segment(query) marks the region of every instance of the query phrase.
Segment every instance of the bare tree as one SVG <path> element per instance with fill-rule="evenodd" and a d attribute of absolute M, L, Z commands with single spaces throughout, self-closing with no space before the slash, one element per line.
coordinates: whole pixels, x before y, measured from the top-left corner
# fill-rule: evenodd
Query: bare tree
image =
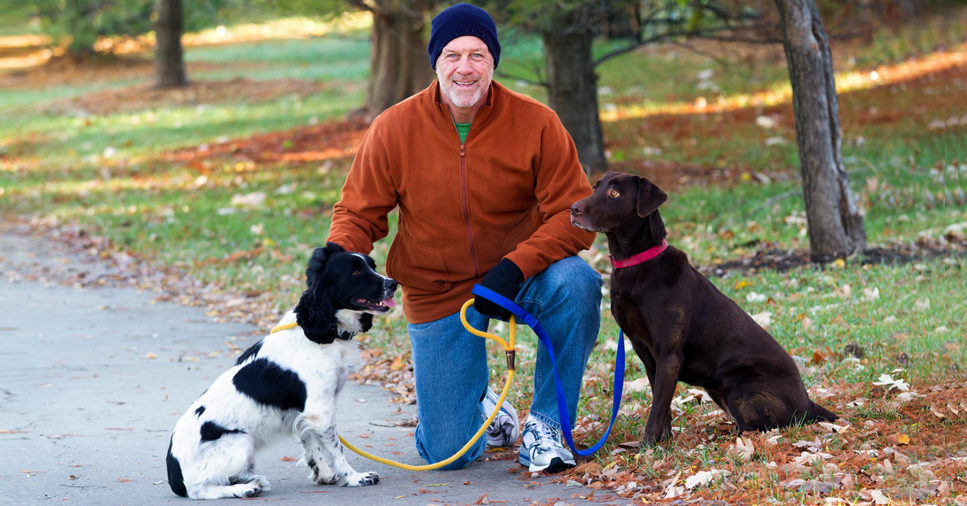
<path fill-rule="evenodd" d="M 600 119 L 598 112 L 597 87 L 592 50 L 593 36 L 592 25 L 587 18 L 591 15 L 587 7 L 573 10 L 557 11 L 552 16 L 549 29 L 542 33 L 545 50 L 545 55 L 549 106 L 556 111 L 562 122 L 576 144 L 579 158 L 588 176 L 593 171 L 603 171 L 608 167 L 604 152 L 604 141 Z"/>
<path fill-rule="evenodd" d="M 824 262 L 847 255 L 867 247 L 863 212 L 858 206 L 850 187 L 848 175 L 843 165 L 841 154 L 841 132 L 829 40 L 814 0 L 775 0 L 779 13 L 785 51 L 792 87 L 796 129 L 812 261 Z"/>
<path fill-rule="evenodd" d="M 628 53 L 643 45 L 690 36 L 713 37 L 717 34 L 732 31 L 735 23 L 748 27 L 749 22 L 757 19 L 756 15 L 747 13 L 743 8 L 727 9 L 712 1 L 681 4 L 678 0 L 652 0 L 644 2 L 628 0 L 560 0 L 553 2 L 530 0 L 515 2 L 491 0 L 489 4 L 497 18 L 532 33 L 539 33 L 544 44 L 544 80 L 536 83 L 547 87 L 549 105 L 555 110 L 577 146 L 579 158 L 587 173 L 606 170 L 607 166 L 602 128 L 598 111 L 597 78 L 594 69 L 606 60 Z M 592 52 L 594 37 L 603 33 L 613 40 L 622 39 L 626 43 L 614 46 L 611 50 L 595 59 Z M 498 71 L 501 77 L 520 78 Z M 710 22 L 702 23 L 703 14 Z"/>
<path fill-rule="evenodd" d="M 386 109 L 421 90 L 430 84 L 435 76 L 429 63 L 424 36 L 427 15 L 433 7 L 434 0 L 348 0 L 350 4 L 359 9 L 372 12 L 374 22 L 373 26 L 370 72 L 365 105 L 366 120 L 371 120 Z"/>
<path fill-rule="evenodd" d="M 185 70 L 181 40 L 183 29 L 183 17 L 181 0 L 156 0 L 156 14 L 155 29 L 157 40 L 154 63 L 155 71 L 155 87 L 160 88 L 182 87 L 189 85 Z"/>

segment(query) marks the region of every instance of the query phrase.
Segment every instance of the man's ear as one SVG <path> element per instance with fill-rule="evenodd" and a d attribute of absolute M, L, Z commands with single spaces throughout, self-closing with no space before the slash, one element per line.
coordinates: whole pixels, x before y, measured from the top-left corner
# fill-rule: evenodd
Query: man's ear
<path fill-rule="evenodd" d="M 641 217 L 645 217 L 649 215 L 659 208 L 662 204 L 668 200 L 667 194 L 656 185 L 646 178 L 639 176 L 638 183 L 637 214 Z"/>

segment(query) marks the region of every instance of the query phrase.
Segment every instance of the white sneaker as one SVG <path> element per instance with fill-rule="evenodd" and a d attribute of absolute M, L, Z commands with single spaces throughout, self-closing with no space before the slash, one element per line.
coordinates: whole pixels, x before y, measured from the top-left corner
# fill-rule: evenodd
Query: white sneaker
<path fill-rule="evenodd" d="M 500 411 L 491 423 L 487 430 L 487 445 L 493 447 L 511 447 L 515 444 L 520 432 L 519 425 L 519 419 L 516 410 L 510 403 L 505 400 L 500 409 Z M 484 399 L 481 401 L 485 415 L 488 418 L 495 408 L 496 404 L 499 399 L 499 395 L 488 386 Z"/>
<path fill-rule="evenodd" d="M 528 467 L 531 472 L 545 471 L 552 473 L 575 467 L 576 463 L 572 454 L 562 443 L 560 430 L 554 429 L 544 423 L 529 416 L 524 425 L 522 444 L 519 453 L 519 464 Z"/>

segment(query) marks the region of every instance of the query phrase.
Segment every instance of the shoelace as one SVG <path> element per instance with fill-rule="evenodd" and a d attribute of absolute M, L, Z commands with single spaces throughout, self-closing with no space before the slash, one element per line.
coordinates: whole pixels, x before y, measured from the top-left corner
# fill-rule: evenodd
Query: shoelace
<path fill-rule="evenodd" d="M 547 424 L 533 424 L 525 430 L 525 434 L 532 433 L 536 443 L 541 448 L 552 448 L 554 443 L 563 447 L 563 444 L 561 443 L 559 433 L 555 433 Z M 549 443 L 545 442 L 548 440 L 552 441 Z"/>

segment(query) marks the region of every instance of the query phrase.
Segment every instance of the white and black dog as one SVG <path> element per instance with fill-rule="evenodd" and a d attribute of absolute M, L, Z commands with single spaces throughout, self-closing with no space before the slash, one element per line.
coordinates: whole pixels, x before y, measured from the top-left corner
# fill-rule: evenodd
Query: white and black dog
<path fill-rule="evenodd" d="M 193 499 L 207 499 L 256 496 L 270 489 L 269 482 L 262 476 L 254 474 L 254 459 L 256 452 L 286 438 L 298 437 L 304 447 L 303 460 L 311 470 L 310 479 L 319 484 L 362 486 L 375 484 L 380 480 L 375 473 L 357 473 L 346 460 L 335 427 L 336 398 L 351 371 L 360 363 L 357 344 L 352 337 L 371 328 L 374 314 L 386 313 L 395 304 L 392 298 L 399 283 L 376 272 L 374 259 L 362 254 L 347 252 L 337 244 L 328 243 L 326 247 L 315 249 L 308 272 L 308 288 L 302 295 L 297 306 L 282 318 L 280 326 L 295 321 L 300 326 L 270 334 L 252 346 L 194 402 L 177 424 L 171 438 L 167 458 L 168 481 L 173 493 Z"/>

